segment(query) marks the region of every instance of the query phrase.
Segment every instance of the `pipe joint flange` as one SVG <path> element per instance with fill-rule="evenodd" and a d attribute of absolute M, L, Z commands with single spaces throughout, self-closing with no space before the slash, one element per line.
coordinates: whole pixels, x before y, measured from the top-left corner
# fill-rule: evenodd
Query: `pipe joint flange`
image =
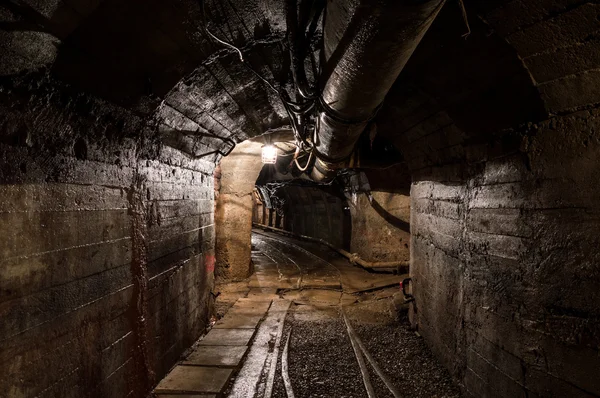
<path fill-rule="evenodd" d="M 350 127 L 355 125 L 359 126 L 367 123 L 375 116 L 376 112 L 372 114 L 372 115 L 365 119 L 348 119 L 341 116 L 339 112 L 333 108 L 324 100 L 322 96 L 319 96 L 318 105 L 321 114 L 329 120 L 331 120 L 331 123 L 341 126 L 346 126 Z M 376 109 L 379 110 L 381 105 Z"/>

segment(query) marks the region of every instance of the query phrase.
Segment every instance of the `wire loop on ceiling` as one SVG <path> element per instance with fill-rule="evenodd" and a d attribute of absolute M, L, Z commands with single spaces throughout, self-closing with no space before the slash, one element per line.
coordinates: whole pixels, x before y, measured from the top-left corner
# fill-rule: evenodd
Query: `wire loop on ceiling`
<path fill-rule="evenodd" d="M 300 166 L 295 158 L 295 163 L 300 171 L 307 171 L 313 158 L 314 144 L 313 140 L 317 139 L 317 102 L 320 97 L 316 90 L 319 72 L 314 57 L 314 51 L 311 47 L 312 40 L 317 30 L 325 5 L 324 0 L 308 0 L 299 5 L 302 13 L 299 19 L 297 0 L 291 0 L 287 2 L 288 42 L 290 52 L 291 66 L 296 98 L 300 98 L 299 102 L 292 101 L 287 91 L 282 88 L 278 89 L 257 71 L 245 60 L 241 49 L 230 43 L 218 37 L 210 31 L 206 17 L 205 6 L 206 0 L 200 0 L 203 27 L 207 35 L 218 43 L 237 52 L 241 63 L 278 95 L 287 113 L 297 146 L 300 150 L 309 154 L 308 162 L 304 167 Z M 308 82 L 304 62 L 310 52 L 314 81 L 312 87 Z"/>

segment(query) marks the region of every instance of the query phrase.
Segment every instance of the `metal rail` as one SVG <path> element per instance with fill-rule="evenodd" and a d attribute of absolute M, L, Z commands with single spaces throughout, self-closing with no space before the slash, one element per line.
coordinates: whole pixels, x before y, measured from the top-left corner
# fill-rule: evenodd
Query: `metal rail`
<path fill-rule="evenodd" d="M 369 372 L 364 360 L 363 355 L 359 346 L 356 340 L 356 336 L 351 329 L 351 327 L 342 308 L 342 314 L 347 330 L 348 335 L 360 369 L 363 381 L 367 394 L 369 398 L 376 398 L 376 395 L 374 389 L 370 380 Z"/>
<path fill-rule="evenodd" d="M 362 341 L 358 336 L 354 330 L 351 324 L 347 318 L 342 307 L 342 312 L 349 336 L 353 343 L 358 345 L 362 353 L 368 361 L 374 370 L 395 398 L 402 398 L 402 396 L 395 387 L 389 379 L 381 369 L 377 363 L 371 355 Z"/>
<path fill-rule="evenodd" d="M 345 313 L 344 308 L 340 303 L 340 309 L 353 350 L 359 366 L 366 391 L 369 398 L 376 398 L 376 394 L 373 386 L 365 360 L 369 363 L 374 371 L 395 398 L 404 398 L 385 374 L 379 365 L 370 353 L 367 348 L 354 329 L 351 323 Z M 295 398 L 289 373 L 288 355 L 291 338 L 291 329 L 287 335 L 285 345 L 281 357 L 281 374 L 286 392 L 288 398 Z M 287 245 L 294 246 L 298 249 L 335 268 L 341 276 L 341 271 L 329 262 L 294 243 L 272 237 L 259 233 L 261 236 Z M 271 396 L 276 366 L 271 366 L 269 377 L 269 381 L 264 396 L 269 397 Z M 275 364 L 279 355 L 279 349 L 285 320 L 279 326 L 278 334 L 275 345 Z M 269 246 L 293 263 L 300 269 L 302 268 L 293 260 L 271 244 L 264 242 Z M 276 228 L 269 227 L 267 228 L 282 231 Z M 320 239 L 310 238 L 315 240 L 320 241 Z"/>
<path fill-rule="evenodd" d="M 281 344 L 282 335 L 285 322 L 285 315 L 278 328 L 274 349 L 273 356 L 271 362 L 265 391 L 264 398 L 271 398 L 272 395 L 277 366 L 277 361 L 279 357 L 279 348 Z"/>
<path fill-rule="evenodd" d="M 338 273 L 340 277 L 340 284 L 341 282 L 341 271 L 334 265 L 328 261 L 322 258 L 294 243 L 279 239 L 263 234 L 259 232 L 255 232 L 266 238 L 291 246 L 293 246 L 297 249 L 309 255 L 314 258 L 318 261 L 325 263 L 335 269 Z M 298 264 L 293 261 L 290 257 L 282 253 L 282 255 L 286 257 L 300 268 Z"/>
<path fill-rule="evenodd" d="M 282 355 L 281 362 L 281 366 L 282 376 L 286 392 L 288 398 L 295 398 L 291 381 L 289 374 L 288 359 L 289 344 L 291 337 L 291 328 L 288 333 L 285 346 Z"/>
<path fill-rule="evenodd" d="M 289 261 L 295 265 L 299 272 L 299 276 L 298 279 L 296 283 L 296 288 L 301 290 L 302 286 L 303 272 L 301 268 L 298 263 L 297 263 L 290 257 L 285 254 L 280 250 L 276 248 L 272 245 L 266 242 L 262 242 L 265 244 L 269 246 L 274 250 L 276 251 L 282 256 L 288 259 Z M 280 278 L 280 280 L 283 274 L 281 272 L 279 268 L 278 262 L 269 255 L 267 253 L 263 252 L 263 254 L 276 264 Z M 267 236 L 263 235 L 261 235 L 265 237 Z"/>
<path fill-rule="evenodd" d="M 347 258 L 352 264 L 358 265 L 366 269 L 376 271 L 380 271 L 393 269 L 395 271 L 401 273 L 406 273 L 409 269 L 409 261 L 374 262 L 370 262 L 363 259 L 356 253 L 351 253 L 343 249 L 338 248 L 326 241 L 322 239 L 298 234 L 277 228 L 256 223 L 252 223 L 255 227 L 269 230 L 301 239 L 323 244 Z"/>

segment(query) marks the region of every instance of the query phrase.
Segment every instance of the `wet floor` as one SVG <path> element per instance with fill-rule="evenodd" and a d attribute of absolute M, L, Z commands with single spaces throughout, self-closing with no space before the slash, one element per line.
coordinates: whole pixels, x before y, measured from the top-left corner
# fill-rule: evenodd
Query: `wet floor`
<path fill-rule="evenodd" d="M 221 317 L 240 297 L 272 299 L 271 307 L 257 330 L 244 363 L 225 392 L 230 397 L 459 397 L 460 393 L 447 372 L 436 361 L 422 339 L 409 326 L 403 297 L 398 282 L 406 276 L 400 275 L 374 274 L 351 265 L 342 257 L 320 245 L 295 240 L 257 230 L 252 239 L 255 273 L 247 281 L 218 285 L 217 313 Z"/>

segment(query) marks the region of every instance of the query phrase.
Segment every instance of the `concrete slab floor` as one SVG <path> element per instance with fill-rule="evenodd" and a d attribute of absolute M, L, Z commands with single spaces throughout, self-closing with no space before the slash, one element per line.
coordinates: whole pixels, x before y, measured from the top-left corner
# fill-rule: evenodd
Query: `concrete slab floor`
<path fill-rule="evenodd" d="M 296 285 L 296 280 L 284 281 L 279 280 L 277 276 L 271 277 L 253 277 L 251 278 L 248 286 L 252 288 L 280 288 L 285 289 L 294 288 Z"/>
<path fill-rule="evenodd" d="M 228 385 L 235 369 L 239 369 L 258 325 L 271 305 L 271 301 L 266 299 L 262 296 L 238 299 L 230 310 L 207 335 L 200 340 L 192 353 L 169 373 L 158 385 L 154 391 L 155 396 L 167 395 L 191 396 L 188 394 L 202 393 L 199 397 L 221 396 L 224 390 Z M 230 328 L 223 328 L 223 326 L 230 326 Z M 208 395 L 204 393 L 215 394 L 217 395 Z"/>
<path fill-rule="evenodd" d="M 260 392 L 264 393 L 266 377 L 270 370 L 271 364 L 275 365 L 274 347 L 276 346 L 277 336 L 281 335 L 284 322 L 288 310 L 291 304 L 289 300 L 275 300 L 270 307 L 265 319 L 260 325 L 243 365 L 232 386 L 228 393 L 228 397 L 244 398 L 248 397 L 261 396 Z"/>
<path fill-rule="evenodd" d="M 186 375 L 180 370 L 182 366 L 213 369 L 227 369 L 232 372 L 223 389 L 215 393 L 220 396 L 224 394 L 230 397 L 248 397 L 270 395 L 274 385 L 272 379 L 277 365 L 285 319 L 292 304 L 295 319 L 302 322 L 329 322 L 340 317 L 341 306 L 358 305 L 355 311 L 349 311 L 352 316 L 363 315 L 363 308 L 394 316 L 389 300 L 398 290 L 393 288 L 381 289 L 387 286 L 395 286 L 403 276 L 372 274 L 349 265 L 345 268 L 336 263 L 335 267 L 341 267 L 344 271 L 341 276 L 332 265 L 320 270 L 312 265 L 303 272 L 302 289 L 299 289 L 298 278 L 292 279 L 282 276 L 277 264 L 270 261 L 255 262 L 256 272 L 244 282 L 236 282 L 229 286 L 225 284 L 218 284 L 220 295 L 215 304 L 227 310 L 206 336 L 198 342 L 195 350 L 167 377 L 175 387 L 186 388 Z M 236 377 L 232 377 L 236 371 L 240 370 Z M 159 386 L 164 389 L 164 380 Z M 299 260 L 300 268 L 304 265 Z M 381 323 L 382 316 L 377 317 Z"/>
<path fill-rule="evenodd" d="M 240 365 L 242 360 L 248 349 L 248 346 L 198 346 L 181 364 L 188 365 L 224 367 L 231 367 L 236 368 Z"/>
<path fill-rule="evenodd" d="M 341 284 L 339 278 L 318 278 L 304 277 L 301 282 L 301 288 L 311 288 L 332 289 L 341 289 Z"/>
<path fill-rule="evenodd" d="M 342 295 L 340 291 L 331 290 L 309 289 L 304 289 L 299 291 L 289 291 L 284 294 L 283 297 L 297 304 L 310 304 L 326 306 L 339 306 Z"/>
<path fill-rule="evenodd" d="M 278 288 L 250 288 L 247 296 L 249 299 L 264 300 L 274 300 L 279 298 L 279 295 L 277 293 Z"/>
<path fill-rule="evenodd" d="M 216 323 L 213 327 L 215 329 L 255 329 L 262 318 L 263 314 L 246 314 L 232 309 L 227 312 L 225 316 L 218 321 Z"/>
<path fill-rule="evenodd" d="M 182 395 L 184 394 L 155 394 L 154 397 L 157 398 L 215 398 L 218 396 L 214 394 L 188 394 Z"/>
<path fill-rule="evenodd" d="M 239 298 L 236 302 L 231 309 L 237 311 L 241 313 L 250 314 L 265 314 L 271 304 L 271 300 L 264 300 L 260 298 Z"/>
<path fill-rule="evenodd" d="M 248 345 L 256 329 L 212 329 L 199 343 L 199 345 L 224 346 L 244 346 Z"/>
<path fill-rule="evenodd" d="M 172 394 L 201 393 L 209 393 L 218 394 L 222 392 L 228 382 L 233 370 L 213 367 L 190 366 L 178 365 L 164 378 L 154 390 L 155 394 L 168 393 Z"/>

